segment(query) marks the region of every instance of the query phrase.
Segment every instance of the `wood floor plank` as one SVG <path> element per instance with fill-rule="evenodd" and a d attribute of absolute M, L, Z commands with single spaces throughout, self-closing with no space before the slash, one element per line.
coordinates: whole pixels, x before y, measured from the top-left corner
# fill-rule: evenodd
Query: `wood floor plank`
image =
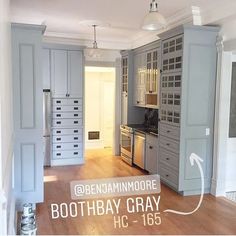
<path fill-rule="evenodd" d="M 144 175 L 146 172 L 140 170 L 129 166 L 118 157 L 112 156 L 110 148 L 102 150 L 86 151 L 86 164 L 82 166 L 77 166 L 55 167 L 45 169 L 45 179 L 49 180 L 45 184 L 45 202 L 37 205 L 37 220 L 38 234 L 56 234 L 60 235 L 73 234 L 100 235 L 104 234 L 109 235 L 119 234 L 126 235 L 141 235 L 139 234 L 152 235 L 169 234 L 174 235 L 183 234 L 187 235 L 206 234 L 236 234 L 236 204 L 229 201 L 224 198 L 216 198 L 210 195 L 205 195 L 201 208 L 195 214 L 188 216 L 182 216 L 169 213 L 163 213 L 163 210 L 170 208 L 183 211 L 190 211 L 195 208 L 199 200 L 199 196 L 183 197 L 164 185 L 161 186 L 161 193 L 160 210 L 162 223 L 158 226 L 148 226 L 144 227 L 141 223 L 131 223 L 127 229 L 115 229 L 113 225 L 113 216 L 109 215 L 103 216 L 79 216 L 76 218 L 58 219 L 54 220 L 51 218 L 50 203 L 71 203 L 70 188 L 70 181 L 75 180 L 98 179 L 103 178 Z M 129 215 L 129 220 L 141 219 L 142 211 L 133 215 Z M 121 205 L 120 210 L 123 214 L 127 214 L 126 205 Z M 122 197 L 124 200 L 128 197 Z"/>

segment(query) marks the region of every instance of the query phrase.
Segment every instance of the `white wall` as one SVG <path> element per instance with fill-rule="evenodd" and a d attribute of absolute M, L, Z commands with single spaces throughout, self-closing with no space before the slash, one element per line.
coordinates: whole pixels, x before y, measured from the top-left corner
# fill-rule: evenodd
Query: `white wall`
<path fill-rule="evenodd" d="M 218 46 L 218 74 L 217 79 L 215 115 L 215 131 L 214 156 L 213 167 L 212 190 L 212 194 L 219 196 L 225 196 L 226 192 L 232 191 L 236 191 L 236 173 L 235 169 L 236 165 L 236 138 L 229 138 L 229 125 L 230 109 L 231 87 L 232 65 L 232 61 L 236 61 L 236 57 L 233 55 L 233 51 L 236 51 L 236 20 L 235 18 L 223 23 L 220 31 L 220 35 L 217 46 Z"/>
<path fill-rule="evenodd" d="M 5 204 L 0 204 L 0 235 L 7 234 L 7 227 L 11 228 L 8 233 L 12 233 L 14 232 L 12 227 L 13 219 L 10 213 L 15 211 L 10 211 L 14 206 L 14 202 L 12 203 L 12 182 L 11 178 L 12 174 L 12 165 L 13 147 L 12 106 L 12 97 L 11 60 L 11 44 L 10 33 L 9 10 L 9 0 L 0 0 L 0 63 L 0 198 L 0 202 L 5 198 L 7 200 Z M 9 222 L 6 224 L 8 216 Z"/>
<path fill-rule="evenodd" d="M 88 149 L 104 148 L 105 144 L 105 135 L 109 135 L 105 132 L 104 121 L 106 121 L 107 125 L 112 127 L 112 132 L 114 132 L 114 119 L 107 121 L 104 116 L 105 112 L 106 113 L 105 109 L 109 109 L 112 113 L 114 118 L 114 114 L 115 80 L 115 69 L 113 68 L 90 67 L 86 67 L 85 72 L 85 148 Z M 112 85 L 113 89 L 112 93 L 111 100 L 104 99 L 104 83 L 109 83 Z M 100 131 L 100 140 L 88 140 L 88 131 Z M 113 106 L 110 105 L 113 104 Z"/>

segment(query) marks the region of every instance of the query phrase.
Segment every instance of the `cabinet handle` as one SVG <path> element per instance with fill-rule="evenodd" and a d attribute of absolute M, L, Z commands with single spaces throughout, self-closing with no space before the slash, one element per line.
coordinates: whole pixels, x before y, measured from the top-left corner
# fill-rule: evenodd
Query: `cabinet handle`
<path fill-rule="evenodd" d="M 57 134 L 60 134 L 62 132 L 60 131 L 56 131 Z"/>
<path fill-rule="evenodd" d="M 78 133 L 78 130 L 74 130 L 74 133 Z"/>
<path fill-rule="evenodd" d="M 74 114 L 74 117 L 78 117 L 78 114 Z"/>
<path fill-rule="evenodd" d="M 61 117 L 61 115 L 59 114 L 57 114 L 56 117 Z"/>
<path fill-rule="evenodd" d="M 78 155 L 78 152 L 74 152 L 74 155 Z"/>
<path fill-rule="evenodd" d="M 59 121 L 57 122 L 55 123 L 57 124 L 61 124 L 61 122 Z"/>
<path fill-rule="evenodd" d="M 74 107 L 74 110 L 78 110 L 78 107 Z"/>
<path fill-rule="evenodd" d="M 153 146 L 149 146 L 149 149 L 153 149 Z"/>
<path fill-rule="evenodd" d="M 70 94 L 68 94 L 68 97 L 70 97 Z"/>
<path fill-rule="evenodd" d="M 78 147 L 78 145 L 74 145 L 74 147 Z"/>
<path fill-rule="evenodd" d="M 61 156 L 61 153 L 58 153 L 55 155 L 60 156 Z"/>
<path fill-rule="evenodd" d="M 60 104 L 62 102 L 60 101 L 56 101 L 57 104 Z"/>
<path fill-rule="evenodd" d="M 78 101 L 76 100 L 73 102 L 76 104 L 78 104 Z"/>
<path fill-rule="evenodd" d="M 61 110 L 61 108 L 59 107 L 57 107 L 56 110 Z"/>
<path fill-rule="evenodd" d="M 58 138 L 55 140 L 60 141 L 61 141 L 61 138 Z"/>
<path fill-rule="evenodd" d="M 55 147 L 57 148 L 61 148 L 61 146 L 59 145 L 57 146 Z"/>
<path fill-rule="evenodd" d="M 74 140 L 78 140 L 78 137 L 74 137 Z"/>
<path fill-rule="evenodd" d="M 74 124 L 78 124 L 78 121 L 74 121 Z"/>

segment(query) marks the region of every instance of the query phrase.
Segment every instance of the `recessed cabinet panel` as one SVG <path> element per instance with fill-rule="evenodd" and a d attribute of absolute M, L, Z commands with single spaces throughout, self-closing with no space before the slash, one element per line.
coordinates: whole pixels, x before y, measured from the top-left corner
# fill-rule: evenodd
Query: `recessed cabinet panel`
<path fill-rule="evenodd" d="M 35 191 L 36 186 L 34 185 L 36 184 L 35 177 L 35 153 L 35 145 L 33 144 L 22 144 L 21 147 L 21 164 L 22 162 L 21 169 L 21 187 L 22 192 L 30 192 Z"/>
<path fill-rule="evenodd" d="M 33 45 L 23 44 L 21 44 L 19 48 L 21 49 L 19 50 L 20 56 L 20 93 L 21 95 L 19 99 L 20 99 L 21 128 L 24 129 L 33 129 L 35 126 L 35 84 L 34 63 L 34 54 L 35 54 Z"/>

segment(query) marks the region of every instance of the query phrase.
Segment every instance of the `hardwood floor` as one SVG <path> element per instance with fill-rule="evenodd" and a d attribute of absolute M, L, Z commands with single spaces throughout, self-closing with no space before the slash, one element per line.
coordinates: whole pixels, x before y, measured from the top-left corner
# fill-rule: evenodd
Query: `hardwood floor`
<path fill-rule="evenodd" d="M 68 203 L 72 202 L 70 195 L 70 181 L 75 180 L 81 180 L 112 177 L 131 176 L 142 175 L 146 173 L 131 167 L 126 164 L 118 157 L 112 157 L 110 149 L 105 150 L 86 151 L 86 164 L 82 166 L 54 167 L 45 169 L 45 202 L 37 205 L 37 224 L 38 230 L 37 234 L 84 234 L 88 235 L 92 234 L 99 235 L 103 234 L 110 235 L 114 234 L 133 235 L 170 234 L 174 235 L 179 234 L 191 235 L 202 234 L 236 234 L 236 204 L 233 203 L 223 198 L 215 198 L 210 195 L 205 195 L 200 209 L 195 214 L 187 216 L 176 215 L 169 213 L 163 213 L 164 210 L 170 208 L 183 211 L 190 211 L 195 208 L 199 200 L 199 196 L 189 197 L 183 197 L 162 184 L 161 193 L 160 208 L 161 224 L 157 226 L 143 226 L 141 219 L 142 211 L 133 215 L 129 215 L 129 228 L 115 229 L 113 222 L 113 216 L 79 216 L 75 218 L 58 219 L 54 220 L 51 218 L 50 203 Z M 123 204 L 121 209 L 122 214 L 128 214 Z M 134 223 L 133 220 L 139 220 L 139 223 Z"/>

